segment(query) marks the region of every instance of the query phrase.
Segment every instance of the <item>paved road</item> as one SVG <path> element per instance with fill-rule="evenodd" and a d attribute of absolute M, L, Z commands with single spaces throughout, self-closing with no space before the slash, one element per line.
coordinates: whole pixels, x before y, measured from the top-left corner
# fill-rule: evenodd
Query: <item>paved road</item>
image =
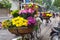
<path fill-rule="evenodd" d="M 12 34 L 8 31 L 8 30 L 0 30 L 0 40 L 11 40 L 16 36 Z"/>
<path fill-rule="evenodd" d="M 45 27 L 44 26 L 44 30 L 43 28 L 41 34 L 42 36 L 41 37 L 42 39 L 40 40 L 50 40 L 50 37 L 51 27 L 47 27 L 49 26 Z"/>

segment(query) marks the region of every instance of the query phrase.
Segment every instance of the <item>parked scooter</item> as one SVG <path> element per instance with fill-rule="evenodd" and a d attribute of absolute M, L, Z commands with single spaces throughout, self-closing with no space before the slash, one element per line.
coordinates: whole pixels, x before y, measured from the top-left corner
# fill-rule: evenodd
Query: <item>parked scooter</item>
<path fill-rule="evenodd" d="M 59 37 L 60 39 L 60 28 L 56 27 L 55 26 L 52 30 L 51 35 L 50 33 L 51 39 L 52 40 L 60 40 Z"/>

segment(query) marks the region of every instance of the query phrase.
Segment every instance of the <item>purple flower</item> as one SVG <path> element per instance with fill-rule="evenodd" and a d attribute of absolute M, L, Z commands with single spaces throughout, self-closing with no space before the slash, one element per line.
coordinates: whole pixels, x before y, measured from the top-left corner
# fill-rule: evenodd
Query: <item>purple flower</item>
<path fill-rule="evenodd" d="M 36 21 L 35 18 L 31 17 L 28 17 L 27 20 L 28 20 L 28 24 L 31 25 L 31 24 L 35 25 Z"/>
<path fill-rule="evenodd" d="M 34 10 L 30 8 L 28 11 L 30 13 L 34 13 Z"/>

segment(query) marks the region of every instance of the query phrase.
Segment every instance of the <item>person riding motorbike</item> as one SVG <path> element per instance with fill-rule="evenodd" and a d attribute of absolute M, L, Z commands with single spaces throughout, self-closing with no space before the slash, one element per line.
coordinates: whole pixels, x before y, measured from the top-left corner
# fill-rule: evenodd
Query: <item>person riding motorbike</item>
<path fill-rule="evenodd" d="M 59 24 L 58 25 L 53 27 L 51 30 L 52 30 L 51 34 L 50 32 L 51 40 L 59 40 L 60 28 L 60 19 L 59 15 L 56 15 L 57 20 L 56 18 L 55 21 L 56 19 L 55 23 Z M 55 24 L 54 23 L 54 25 L 55 25 Z"/>

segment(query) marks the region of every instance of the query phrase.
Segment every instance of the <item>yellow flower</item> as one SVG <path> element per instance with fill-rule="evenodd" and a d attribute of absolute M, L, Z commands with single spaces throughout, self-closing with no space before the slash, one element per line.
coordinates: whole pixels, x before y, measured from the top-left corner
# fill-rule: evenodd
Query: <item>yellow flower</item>
<path fill-rule="evenodd" d="M 18 16 L 17 19 L 20 19 L 22 17 Z"/>
<path fill-rule="evenodd" d="M 38 8 L 37 4 L 35 7 Z"/>
<path fill-rule="evenodd" d="M 19 19 L 22 21 L 25 19 L 21 18 Z"/>
<path fill-rule="evenodd" d="M 51 14 L 46 14 L 46 16 L 49 16 Z"/>
<path fill-rule="evenodd" d="M 22 21 L 18 21 L 14 24 L 18 27 L 18 26 L 22 26 L 23 21 L 22 23 Z"/>
<path fill-rule="evenodd" d="M 20 25 L 18 24 L 16 24 L 16 27 L 20 27 Z"/>
<path fill-rule="evenodd" d="M 31 3 L 27 6 L 31 7 L 33 4 L 34 3 Z"/>
<path fill-rule="evenodd" d="M 24 21 L 23 25 L 26 26 L 28 26 L 28 20 L 24 20 Z"/>
<path fill-rule="evenodd" d="M 19 23 L 20 27 L 23 26 L 22 23 Z"/>
<path fill-rule="evenodd" d="M 23 23 L 24 26 L 28 26 L 28 24 L 27 23 Z"/>
<path fill-rule="evenodd" d="M 23 18 L 18 16 L 18 17 L 12 19 L 12 24 L 15 25 L 17 26 L 15 27 L 22 27 L 23 25 L 26 26 L 28 25 L 28 20 L 27 20 Z"/>
<path fill-rule="evenodd" d="M 16 23 L 15 19 L 12 19 L 12 24 L 15 25 L 15 21 Z"/>
<path fill-rule="evenodd" d="M 51 16 L 52 16 L 52 14 L 48 15 Z"/>
<path fill-rule="evenodd" d="M 2 22 L 2 27 L 5 28 L 9 28 L 7 27 L 11 26 L 10 22 L 7 20 L 6 20 Z"/>
<path fill-rule="evenodd" d="M 17 22 L 12 22 L 13 25 L 17 24 L 15 23 Z"/>
<path fill-rule="evenodd" d="M 33 5 L 29 4 L 29 8 L 30 7 Z"/>
<path fill-rule="evenodd" d="M 21 27 L 22 25 L 22 23 L 16 23 L 16 27 Z"/>
<path fill-rule="evenodd" d="M 24 19 L 25 22 L 27 22 L 29 21 Z"/>

